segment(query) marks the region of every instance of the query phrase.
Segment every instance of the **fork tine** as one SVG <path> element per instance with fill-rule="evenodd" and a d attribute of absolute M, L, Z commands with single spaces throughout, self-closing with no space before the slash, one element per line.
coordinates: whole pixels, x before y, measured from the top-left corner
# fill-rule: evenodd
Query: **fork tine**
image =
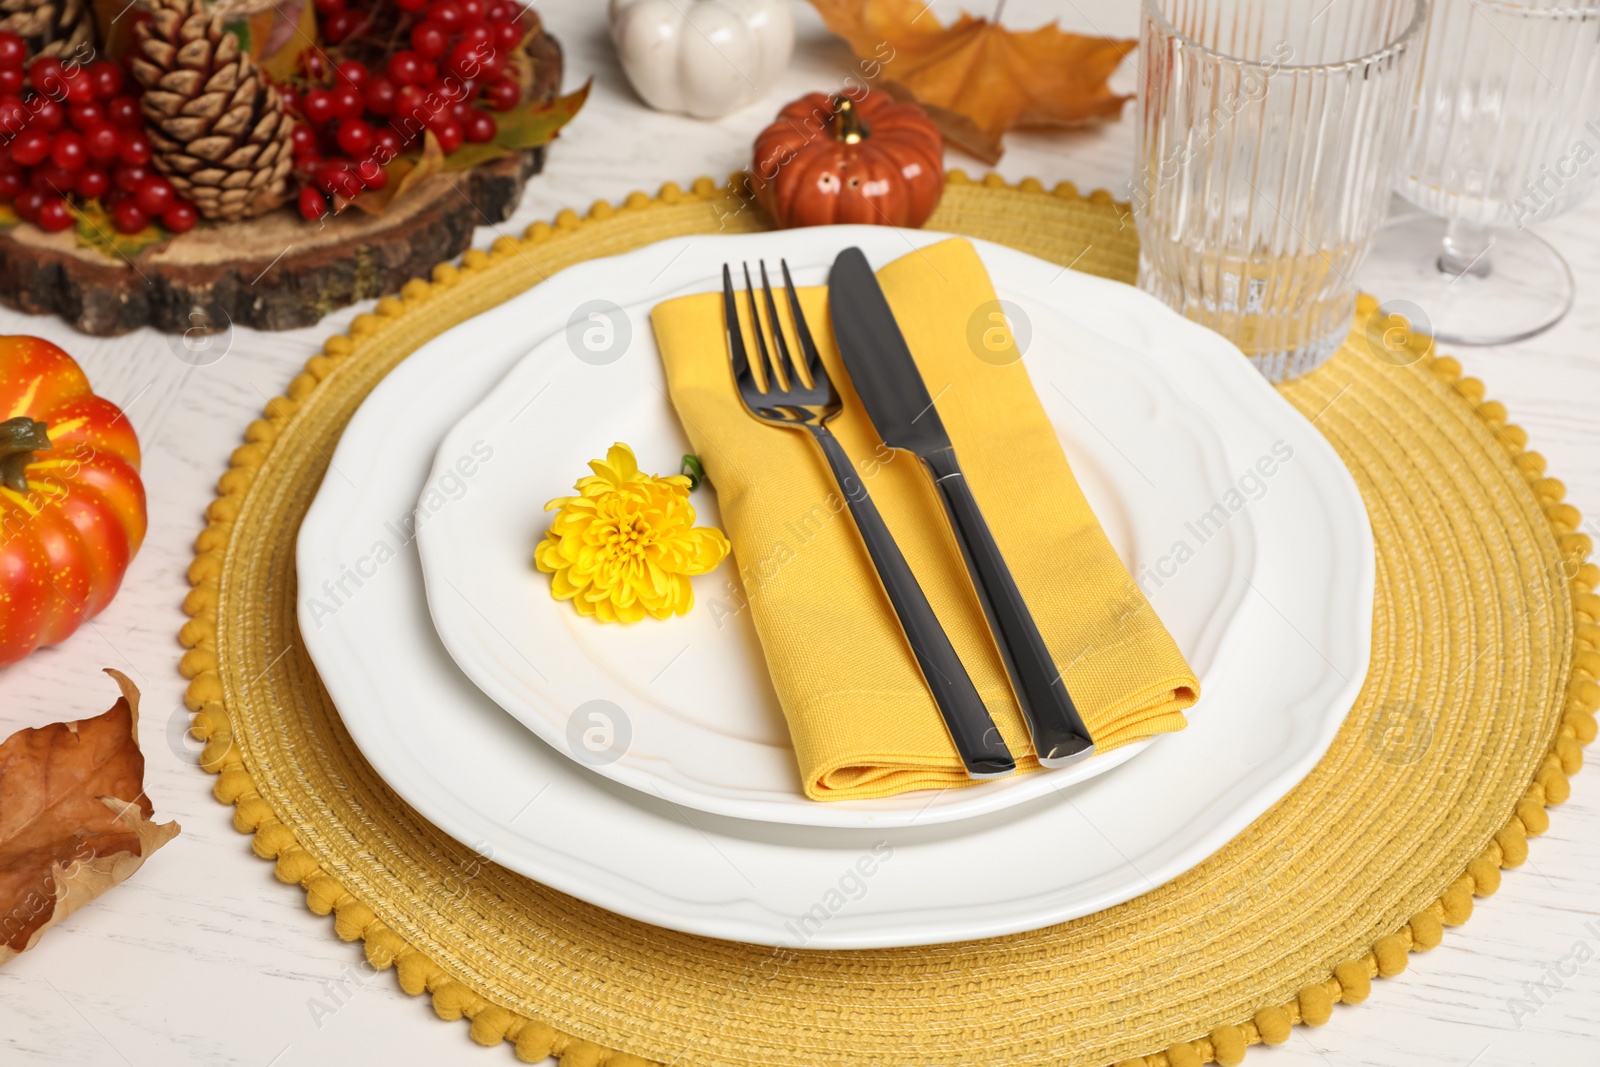
<path fill-rule="evenodd" d="M 780 264 L 783 275 L 790 308 L 800 349 L 804 356 L 804 368 L 802 374 L 814 384 L 820 381 L 824 373 L 821 366 L 820 356 L 800 305 L 796 288 L 785 259 L 781 259 Z"/>
<path fill-rule="evenodd" d="M 762 279 L 765 301 L 772 330 L 777 361 L 783 369 L 784 377 L 789 378 L 792 367 L 794 380 L 801 381 L 806 377 L 801 371 L 798 363 L 792 358 L 774 296 L 764 259 L 759 261 L 759 268 Z"/>
<path fill-rule="evenodd" d="M 742 264 L 746 286 L 745 292 L 755 337 L 755 347 L 759 355 L 759 374 L 755 380 L 763 393 L 771 387 L 770 360 L 763 330 L 754 295 L 754 290 L 747 262 Z"/>
<path fill-rule="evenodd" d="M 750 372 L 748 357 L 739 320 L 738 307 L 729 266 L 726 262 L 723 266 L 725 324 L 729 350 L 736 382 L 743 380 Z"/>
<path fill-rule="evenodd" d="M 746 261 L 743 265 L 745 278 L 748 307 L 762 364 L 761 373 L 768 391 L 788 392 L 787 377 L 782 368 L 774 359 L 767 343 L 766 336 L 758 306 L 756 291 Z"/>

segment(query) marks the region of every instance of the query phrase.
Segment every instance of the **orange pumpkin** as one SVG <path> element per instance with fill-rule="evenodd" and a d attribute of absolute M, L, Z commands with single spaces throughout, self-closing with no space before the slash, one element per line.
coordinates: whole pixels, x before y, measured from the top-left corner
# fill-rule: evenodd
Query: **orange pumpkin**
<path fill-rule="evenodd" d="M 118 406 L 93 394 L 84 372 L 65 351 L 37 337 L 0 335 L 0 668 L 23 658 L 38 647 L 60 642 L 109 604 L 146 532 L 146 499 L 139 473 L 140 451 L 136 435 Z"/>
<path fill-rule="evenodd" d="M 879 91 L 857 100 L 815 92 L 788 104 L 755 142 L 753 183 L 759 202 L 782 227 L 853 223 L 922 227 L 936 207 L 944 188 L 943 143 L 940 133 L 924 111 L 915 104 L 897 102 Z"/>

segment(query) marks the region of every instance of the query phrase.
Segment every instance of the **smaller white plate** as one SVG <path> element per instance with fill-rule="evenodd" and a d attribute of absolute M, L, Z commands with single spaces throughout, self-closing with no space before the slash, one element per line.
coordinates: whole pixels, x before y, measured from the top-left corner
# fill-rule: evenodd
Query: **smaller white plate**
<path fill-rule="evenodd" d="M 616 440 L 631 444 L 644 470 L 670 474 L 690 447 L 670 402 L 649 315 L 664 290 L 711 291 L 720 287 L 721 260 L 691 245 L 673 267 L 673 282 L 616 275 L 604 296 L 635 301 L 614 311 L 609 337 L 630 339 L 599 362 L 565 330 L 541 342 L 444 438 L 417 510 L 417 531 L 431 617 L 446 649 L 477 686 L 547 743 L 606 777 L 685 807 L 743 819 L 837 827 L 929 825 L 998 811 L 1112 770 L 1151 744 L 1143 741 L 1068 768 L 1018 776 L 970 789 L 917 792 L 876 800 L 820 804 L 803 796 L 789 732 L 730 562 L 695 581 L 696 607 L 688 616 L 627 626 L 599 624 L 549 596 L 549 577 L 531 567 L 532 550 L 549 526 L 548 499 L 571 494 L 573 481 Z M 1156 563 L 1234 484 L 1217 418 L 1184 396 L 1148 351 L 1073 343 L 1081 332 L 1055 308 L 1015 296 L 1032 329 L 1025 361 L 1084 491 L 1131 574 Z M 1255 530 L 1247 518 L 1227 525 L 1215 546 L 1188 564 L 1173 582 L 1142 582 L 1204 687 L 1248 585 L 1255 549 Z M 700 524 L 722 524 L 713 491 L 694 494 Z M 1099 427 L 1115 427 L 1117 440 L 1140 442 L 1136 466 Z M 798 284 L 822 284 L 826 263 L 796 270 Z"/>

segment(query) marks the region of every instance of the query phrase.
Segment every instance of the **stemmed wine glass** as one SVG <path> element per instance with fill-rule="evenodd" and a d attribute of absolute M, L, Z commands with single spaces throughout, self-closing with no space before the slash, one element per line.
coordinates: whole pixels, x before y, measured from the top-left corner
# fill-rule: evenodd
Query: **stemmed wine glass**
<path fill-rule="evenodd" d="M 1421 210 L 1397 219 L 1380 231 L 1358 277 L 1361 287 L 1438 339 L 1465 344 L 1497 344 L 1528 338 L 1558 322 L 1572 305 L 1574 285 L 1568 265 L 1549 244 L 1526 228 L 1571 210 L 1591 192 L 1600 173 L 1600 4 L 1586 0 L 1433 0 L 1425 37 L 1417 102 L 1411 114 L 1396 182 L 1397 193 Z"/>

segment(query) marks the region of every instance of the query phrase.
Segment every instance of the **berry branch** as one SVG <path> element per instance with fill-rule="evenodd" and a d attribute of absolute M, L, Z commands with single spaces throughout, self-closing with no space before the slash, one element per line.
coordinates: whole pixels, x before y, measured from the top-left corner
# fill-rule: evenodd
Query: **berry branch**
<path fill-rule="evenodd" d="M 292 133 L 295 164 L 306 180 L 297 200 L 302 216 L 318 220 L 337 204 L 386 187 L 395 161 L 421 151 L 425 134 L 431 134 L 445 158 L 467 144 L 488 145 L 499 136 L 501 117 L 522 105 L 526 72 L 522 44 L 539 27 L 536 15 L 513 0 L 315 0 L 325 39 L 335 47 L 336 60 L 315 49 L 302 53 L 300 85 L 279 87 L 287 107 L 304 121 Z"/>
<path fill-rule="evenodd" d="M 26 42 L 14 33 L 0 32 L 0 89 L 16 87 L 0 94 L 0 202 L 9 202 L 17 216 L 51 233 L 72 227 L 76 213 L 74 202 L 102 201 L 116 230 L 125 234 L 139 233 L 156 221 L 172 233 L 187 232 L 199 219 L 194 205 L 179 197 L 170 180 L 152 170 L 152 144 L 144 131 L 139 98 L 128 90 L 122 67 L 104 60 L 82 66 L 74 59 L 42 54 L 29 60 Z"/>

